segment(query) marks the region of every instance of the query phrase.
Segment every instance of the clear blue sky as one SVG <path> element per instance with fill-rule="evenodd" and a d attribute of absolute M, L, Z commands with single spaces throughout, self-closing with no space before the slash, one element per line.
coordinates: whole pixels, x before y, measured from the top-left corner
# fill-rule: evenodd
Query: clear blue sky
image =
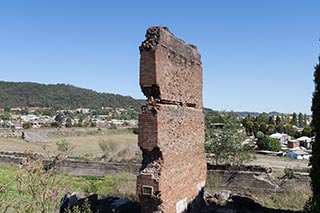
<path fill-rule="evenodd" d="M 0 4 L 0 59 L 1 81 L 23 81 L 43 83 L 64 83 L 101 92 L 108 92 L 131 96 L 135 98 L 144 98 L 139 87 L 139 45 L 144 39 L 146 28 L 157 25 L 166 26 L 178 37 L 197 46 L 202 55 L 204 84 L 204 103 L 206 107 L 218 110 L 251 111 L 310 112 L 312 94 L 314 89 L 313 80 L 314 65 L 318 62 L 320 50 L 320 29 L 319 0 L 232 0 L 183 1 L 181 0 L 143 1 L 61 0 L 50 1 L 46 0 L 2 0 Z"/>

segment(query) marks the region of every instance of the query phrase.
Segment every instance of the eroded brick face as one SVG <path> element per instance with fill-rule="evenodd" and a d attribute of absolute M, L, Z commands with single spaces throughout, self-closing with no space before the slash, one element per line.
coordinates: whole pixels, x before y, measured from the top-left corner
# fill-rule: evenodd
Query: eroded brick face
<path fill-rule="evenodd" d="M 206 163 L 204 149 L 204 119 L 202 101 L 202 72 L 200 55 L 196 48 L 175 37 L 167 28 L 153 27 L 147 30 L 146 39 L 140 47 L 140 85 L 143 92 L 148 99 L 148 103 L 143 109 L 139 117 L 139 132 L 138 143 L 143 153 L 142 167 L 137 179 L 137 195 L 140 197 L 142 212 L 162 212 L 167 213 L 191 211 L 196 212 L 197 205 L 201 202 L 203 189 L 206 177 Z"/>

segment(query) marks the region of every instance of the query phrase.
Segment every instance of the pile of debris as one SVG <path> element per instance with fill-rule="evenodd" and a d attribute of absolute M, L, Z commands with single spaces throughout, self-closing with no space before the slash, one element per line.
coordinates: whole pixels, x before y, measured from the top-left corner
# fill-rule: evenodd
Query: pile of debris
<path fill-rule="evenodd" d="M 116 197 L 108 197 L 99 199 L 97 194 L 92 194 L 88 196 L 82 196 L 79 192 L 79 194 L 67 192 L 61 200 L 60 213 L 69 212 L 87 212 L 90 208 L 91 212 L 110 213 L 139 213 L 141 212 L 139 203 L 132 201 L 127 198 L 123 199 Z"/>
<path fill-rule="evenodd" d="M 258 203 L 249 195 L 244 193 L 242 194 L 235 194 L 228 190 L 223 190 L 218 193 L 214 194 L 205 193 L 206 207 L 199 213 L 300 213 L 300 211 L 283 210 L 267 208 Z"/>

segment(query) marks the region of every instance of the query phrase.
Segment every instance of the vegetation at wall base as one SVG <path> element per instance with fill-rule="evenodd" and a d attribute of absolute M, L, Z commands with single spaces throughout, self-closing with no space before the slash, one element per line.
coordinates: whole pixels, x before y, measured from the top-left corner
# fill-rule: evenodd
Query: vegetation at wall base
<path fill-rule="evenodd" d="M 311 111 L 312 110 L 313 121 L 313 126 L 316 137 L 315 136 L 315 141 L 312 147 L 312 157 L 310 158 L 311 170 L 310 169 L 311 184 L 313 195 L 312 197 L 307 204 L 305 210 L 308 212 L 320 212 L 320 56 L 319 58 L 319 65 L 318 63 L 315 67 L 314 77 L 315 89 L 313 96 L 312 105 Z"/>
<path fill-rule="evenodd" d="M 59 173 L 58 168 L 61 162 L 67 158 L 67 156 L 72 148 L 68 142 L 64 140 L 56 144 L 59 151 L 53 154 L 44 150 L 47 154 L 35 158 L 30 151 L 26 153 L 28 157 L 24 160 L 18 169 L 12 166 L 0 166 L 0 212 L 41 212 L 46 213 L 59 211 L 60 201 L 65 193 L 72 192 L 88 195 L 92 193 L 105 196 L 126 197 L 131 199 L 135 199 L 135 175 L 123 172 L 116 175 L 101 178 L 95 177 L 76 177 Z M 90 212 L 80 210 L 75 212 Z"/>

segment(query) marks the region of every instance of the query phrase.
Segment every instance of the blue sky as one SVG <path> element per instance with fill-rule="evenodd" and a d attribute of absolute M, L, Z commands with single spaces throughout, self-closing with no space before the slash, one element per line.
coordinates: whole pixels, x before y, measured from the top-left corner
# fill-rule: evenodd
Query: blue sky
<path fill-rule="evenodd" d="M 232 0 L 184 1 L 180 0 L 144 1 L 60 0 L 51 1 L 47 0 L 5 0 L 0 2 L 0 80 L 7 81 L 34 82 L 50 84 L 64 83 L 101 92 L 108 92 L 131 96 L 135 98 L 144 98 L 139 87 L 139 46 L 144 39 L 146 28 L 157 25 L 166 26 L 177 36 L 185 41 L 196 45 L 202 56 L 204 84 L 204 106 L 217 110 L 252 111 L 264 112 L 262 111 L 299 112 L 310 113 L 311 101 L 313 90 L 313 73 L 320 51 L 320 31 L 319 0 Z"/>

